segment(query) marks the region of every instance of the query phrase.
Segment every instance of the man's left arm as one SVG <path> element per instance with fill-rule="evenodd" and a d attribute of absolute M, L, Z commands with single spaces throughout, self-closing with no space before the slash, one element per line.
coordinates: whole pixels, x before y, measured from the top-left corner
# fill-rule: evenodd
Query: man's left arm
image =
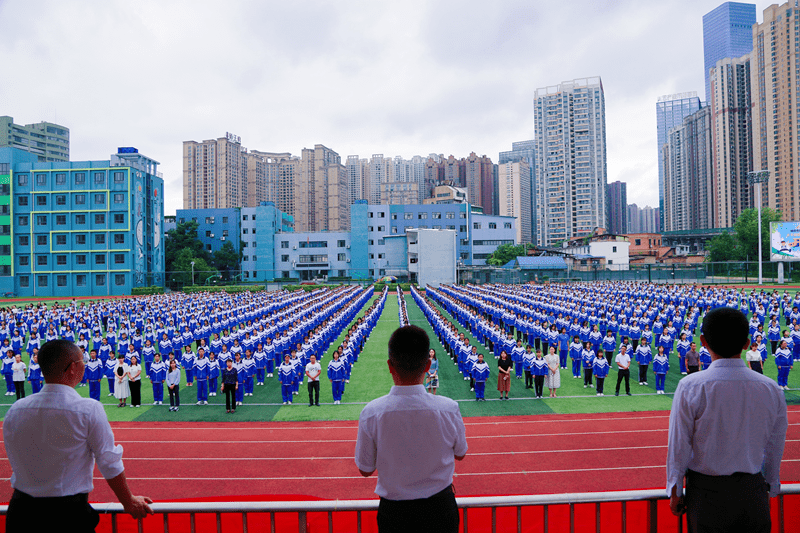
<path fill-rule="evenodd" d="M 671 497 L 670 504 L 673 514 L 682 515 L 683 499 L 683 488 L 684 478 L 690 460 L 692 456 L 692 446 L 694 422 L 694 414 L 691 400 L 687 396 L 683 380 L 678 385 L 674 395 L 670 417 L 668 440 L 667 463 L 667 494 Z"/>
<path fill-rule="evenodd" d="M 778 396 L 780 404 L 777 410 L 778 414 L 765 449 L 765 454 L 763 470 L 764 477 L 770 488 L 770 496 L 774 497 L 778 495 L 780 491 L 780 465 L 784 450 L 786 434 L 788 427 L 788 422 L 785 395 L 781 391 Z"/>
<path fill-rule="evenodd" d="M 375 440 L 369 433 L 367 426 L 368 424 L 364 418 L 360 417 L 354 457 L 356 466 L 363 477 L 368 477 L 376 471 L 377 448 Z"/>

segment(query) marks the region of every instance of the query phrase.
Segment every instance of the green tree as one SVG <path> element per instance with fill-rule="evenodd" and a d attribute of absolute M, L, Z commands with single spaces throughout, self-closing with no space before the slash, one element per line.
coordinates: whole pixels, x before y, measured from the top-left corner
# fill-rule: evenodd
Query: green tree
<path fill-rule="evenodd" d="M 237 253 L 231 241 L 226 241 L 220 250 L 213 253 L 213 265 L 220 273 L 223 280 L 230 280 L 235 272 L 239 270 L 243 254 L 243 248 L 240 244 L 240 251 Z"/>
<path fill-rule="evenodd" d="M 739 257 L 741 251 L 741 247 L 735 235 L 726 232 L 710 240 L 706 247 L 708 254 L 707 260 L 711 262 L 717 262 L 739 260 L 744 259 Z"/>
<path fill-rule="evenodd" d="M 519 256 L 525 256 L 527 248 L 525 244 L 516 245 L 508 244 L 501 245 L 488 257 L 486 261 L 488 265 L 497 266 L 502 266 L 506 264 L 510 261 Z"/>
<path fill-rule="evenodd" d="M 758 257 L 758 213 L 757 209 L 744 209 L 734 224 L 734 229 L 743 255 L 734 259 L 740 260 L 748 258 L 752 261 L 756 261 Z M 774 222 L 781 221 L 782 217 L 780 212 L 769 208 L 762 208 L 761 219 L 762 260 L 769 260 L 770 252 L 769 232 L 770 222 Z"/>
<path fill-rule="evenodd" d="M 193 257 L 200 258 L 207 262 L 211 260 L 211 256 L 205 249 L 204 245 L 198 238 L 198 229 L 199 225 L 197 222 L 189 221 L 177 225 L 176 229 L 168 231 L 165 241 L 165 267 L 167 272 L 179 270 L 175 267 L 175 263 L 180 253 L 185 249 L 189 249 Z"/>
<path fill-rule="evenodd" d="M 194 271 L 194 284 L 202 284 L 202 281 L 217 272 L 208 263 L 204 258 L 196 256 L 191 248 L 183 248 L 177 255 L 173 264 L 173 269 L 170 273 L 170 281 L 174 280 L 176 285 L 181 286 L 193 284 L 192 279 L 192 271 Z M 191 262 L 195 263 L 192 269 Z"/>

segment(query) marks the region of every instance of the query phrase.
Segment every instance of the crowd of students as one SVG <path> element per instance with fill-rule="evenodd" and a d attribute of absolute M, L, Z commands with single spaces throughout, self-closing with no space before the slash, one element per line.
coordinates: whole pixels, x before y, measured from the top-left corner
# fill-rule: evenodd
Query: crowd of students
<path fill-rule="evenodd" d="M 163 404 L 164 384 L 170 393 L 170 411 L 176 411 L 180 405 L 179 389 L 182 371 L 187 387 L 195 387 L 198 405 L 207 405 L 209 396 L 216 396 L 222 371 L 231 365 L 236 372 L 237 384 L 233 409 L 254 393 L 254 385 L 264 385 L 265 379 L 273 377 L 276 367 L 288 361 L 292 368 L 290 396 L 298 393 L 304 370 L 313 354 L 318 362 L 332 343 L 373 295 L 373 288 L 343 287 L 335 290 L 319 289 L 309 293 L 266 292 L 231 295 L 220 293 L 197 295 L 176 294 L 105 301 L 89 304 L 73 302 L 68 306 L 32 306 L 0 310 L 0 344 L 3 355 L 1 371 L 6 381 L 6 395 L 24 396 L 25 365 L 21 355 L 28 354 L 27 378 L 34 393 L 41 389 L 42 381 L 37 355 L 40 345 L 53 339 L 68 339 L 81 348 L 87 366 L 81 386 L 89 386 L 89 397 L 100 401 L 101 383 L 107 381 L 108 395 L 118 397 L 120 406 L 138 407 L 141 403 L 140 387 L 143 376 L 152 385 L 154 406 Z M 348 334 L 351 345 L 343 355 L 347 377 L 368 333 L 360 318 Z"/>

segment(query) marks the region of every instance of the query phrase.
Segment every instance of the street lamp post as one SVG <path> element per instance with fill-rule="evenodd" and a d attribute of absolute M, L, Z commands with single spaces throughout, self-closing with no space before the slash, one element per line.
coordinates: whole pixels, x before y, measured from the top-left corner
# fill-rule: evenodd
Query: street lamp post
<path fill-rule="evenodd" d="M 755 202 L 757 206 L 758 228 L 758 284 L 763 285 L 762 264 L 762 225 L 761 214 L 762 202 L 761 191 L 762 183 L 767 183 L 769 178 L 769 171 L 761 170 L 761 171 L 748 172 L 748 182 L 755 184 L 755 191 L 756 195 Z"/>
<path fill-rule="evenodd" d="M 192 286 L 194 286 L 194 270 L 195 262 L 193 261 L 191 262 L 192 276 Z"/>

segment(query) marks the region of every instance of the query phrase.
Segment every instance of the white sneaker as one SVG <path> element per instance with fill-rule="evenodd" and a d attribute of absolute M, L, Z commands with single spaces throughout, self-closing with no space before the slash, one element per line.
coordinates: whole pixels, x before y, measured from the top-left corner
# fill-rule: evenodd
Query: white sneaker
<path fill-rule="evenodd" d="M 602 396 L 602 394 L 601 393 L 597 393 L 597 396 Z"/>
<path fill-rule="evenodd" d="M 283 402 L 283 405 L 287 405 L 287 402 Z"/>
<path fill-rule="evenodd" d="M 349 384 L 349 380 L 344 380 L 346 381 L 344 382 Z"/>
<path fill-rule="evenodd" d="M 155 401 L 154 400 L 153 405 L 158 405 L 159 402 Z"/>
<path fill-rule="evenodd" d="M 208 405 L 208 403 L 209 402 L 205 401 L 204 400 L 203 405 Z"/>
<path fill-rule="evenodd" d="M 470 392 L 474 392 L 474 388 L 472 388 L 471 387 Z"/>
<path fill-rule="evenodd" d="M 648 382 L 644 381 L 646 382 L 643 382 L 644 385 L 648 385 Z"/>
<path fill-rule="evenodd" d="M 586 385 L 584 385 L 583 388 L 585 389 L 589 386 Z"/>
<path fill-rule="evenodd" d="M 197 400 L 196 405 L 202 405 L 202 401 L 198 401 Z"/>
<path fill-rule="evenodd" d="M 287 403 L 290 405 L 293 403 L 290 401 Z"/>

